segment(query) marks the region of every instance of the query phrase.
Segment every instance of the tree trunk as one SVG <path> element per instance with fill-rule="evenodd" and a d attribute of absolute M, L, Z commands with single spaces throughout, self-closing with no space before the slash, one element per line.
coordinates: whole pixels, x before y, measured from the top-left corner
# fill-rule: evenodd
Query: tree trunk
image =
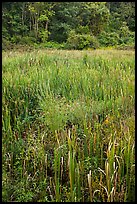
<path fill-rule="evenodd" d="M 32 27 L 31 22 L 31 13 L 30 15 L 30 32 Z"/>
<path fill-rule="evenodd" d="M 25 7 L 25 3 L 23 3 L 22 10 L 22 24 L 24 27 L 24 15 Z"/>
<path fill-rule="evenodd" d="M 48 21 L 46 21 L 45 29 L 48 30 Z"/>

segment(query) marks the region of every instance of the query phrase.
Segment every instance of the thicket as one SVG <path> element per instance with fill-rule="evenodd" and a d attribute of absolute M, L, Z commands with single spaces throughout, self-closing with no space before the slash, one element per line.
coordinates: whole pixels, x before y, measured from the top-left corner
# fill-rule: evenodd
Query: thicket
<path fill-rule="evenodd" d="M 127 45 L 134 46 L 135 20 L 135 2 L 2 2 L 2 49 L 8 49 L 14 47 L 19 44 L 22 45 L 50 47 L 60 49 L 84 49 L 91 48 L 95 49 L 99 47 Z"/>

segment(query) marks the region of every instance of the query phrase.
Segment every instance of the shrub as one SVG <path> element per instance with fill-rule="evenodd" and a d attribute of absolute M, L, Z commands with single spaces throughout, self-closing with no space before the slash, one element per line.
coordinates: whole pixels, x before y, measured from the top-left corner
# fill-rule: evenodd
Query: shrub
<path fill-rule="evenodd" d="M 77 33 L 82 34 L 89 34 L 90 32 L 89 26 L 87 25 L 85 26 L 80 26 L 76 29 Z"/>
<path fill-rule="evenodd" d="M 16 44 L 18 44 L 21 40 L 22 36 L 18 35 L 17 36 L 13 36 L 11 39 L 11 43 Z"/>
<path fill-rule="evenodd" d="M 98 39 L 101 45 L 104 46 L 113 46 L 118 44 L 119 40 L 119 35 L 118 34 L 114 32 L 108 33 L 104 31 L 99 35 Z"/>
<path fill-rule="evenodd" d="M 42 43 L 39 45 L 37 46 L 42 48 L 46 48 L 51 49 L 49 48 L 54 49 L 65 49 L 66 45 L 65 47 L 65 43 L 59 43 L 51 41 L 43 43 Z"/>
<path fill-rule="evenodd" d="M 135 32 L 131 32 L 128 28 L 127 26 L 123 26 L 123 28 L 122 26 L 119 32 L 120 40 L 119 39 L 119 44 L 129 44 L 127 45 L 131 44 L 134 44 L 135 42 L 134 43 L 135 39 Z"/>
<path fill-rule="evenodd" d="M 39 40 L 44 43 L 48 40 L 48 36 L 50 33 L 49 32 L 44 30 L 44 32 L 42 29 L 40 32 L 39 30 L 38 36 Z"/>
<path fill-rule="evenodd" d="M 99 47 L 99 43 L 96 37 L 92 35 L 86 34 L 76 34 L 75 31 L 71 31 L 68 38 L 67 43 L 69 48 L 72 49 L 76 49 L 81 50 L 87 48 L 93 48 L 95 49 Z"/>
<path fill-rule="evenodd" d="M 31 45 L 35 43 L 36 43 L 36 39 L 34 37 L 26 36 L 24 37 L 22 37 L 20 41 L 20 44 L 24 44 Z"/>
<path fill-rule="evenodd" d="M 4 38 L 2 38 L 2 49 L 4 50 L 13 48 L 12 47 L 12 45 L 10 41 Z"/>
<path fill-rule="evenodd" d="M 116 32 L 109 32 L 103 31 L 98 37 L 98 39 L 101 45 L 104 46 L 114 46 L 126 44 L 127 45 L 133 45 L 134 43 L 135 37 L 135 33 L 130 31 L 128 27 L 128 26 L 125 25 L 127 24 L 123 24 L 123 26 Z"/>

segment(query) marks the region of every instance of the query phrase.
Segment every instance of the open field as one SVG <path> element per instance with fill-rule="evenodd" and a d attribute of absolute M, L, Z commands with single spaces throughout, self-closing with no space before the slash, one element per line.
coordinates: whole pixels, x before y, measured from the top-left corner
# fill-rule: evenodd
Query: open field
<path fill-rule="evenodd" d="M 2 59 L 2 201 L 41 202 L 53 201 L 58 202 L 68 201 L 81 202 L 102 202 L 113 201 L 118 202 L 135 201 L 135 106 L 135 51 L 109 50 L 80 51 L 44 50 L 29 51 L 3 52 Z"/>

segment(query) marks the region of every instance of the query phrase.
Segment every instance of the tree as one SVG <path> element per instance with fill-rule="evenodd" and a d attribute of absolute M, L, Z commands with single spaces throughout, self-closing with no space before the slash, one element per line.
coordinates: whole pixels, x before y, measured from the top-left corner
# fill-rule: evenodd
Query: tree
<path fill-rule="evenodd" d="M 90 33 L 96 36 L 103 30 L 107 23 L 109 19 L 109 15 L 110 15 L 109 11 L 106 5 L 106 2 L 82 2 L 82 6 L 80 15 L 81 21 L 81 25 L 84 26 L 88 25 L 90 30 Z"/>
<path fill-rule="evenodd" d="M 124 42 L 130 42 L 134 40 L 135 24 L 135 2 L 2 2 L 2 36 L 3 42 L 9 41 L 12 43 L 28 43 L 26 42 L 35 43 L 39 43 L 48 41 L 52 41 L 60 43 L 67 42 L 74 37 L 75 41 L 75 36 L 70 32 L 74 30 L 73 34 L 77 35 L 77 39 L 82 39 L 79 41 L 83 42 L 85 38 L 89 39 L 88 35 L 92 36 L 92 41 L 100 39 L 99 40 L 105 44 L 106 40 L 101 38 L 106 38 L 108 42 L 112 42 L 113 38 L 113 44 L 117 43 L 116 44 Z M 130 40 L 128 41 L 128 37 Z"/>
<path fill-rule="evenodd" d="M 69 33 L 71 30 L 76 28 L 78 24 L 78 18 L 77 18 L 79 13 L 79 9 L 81 5 L 81 2 L 57 2 L 56 4 L 55 2 L 54 10 L 55 14 L 51 19 L 51 24 L 49 29 L 51 33 L 49 37 L 50 40 L 53 40 L 59 42 L 63 42 L 67 40 Z"/>
<path fill-rule="evenodd" d="M 127 25 L 131 31 L 135 31 L 135 2 L 107 2 L 107 7 L 108 7 L 110 11 L 110 15 L 109 26 L 108 26 L 111 31 L 115 31 L 120 29 L 119 28 L 123 25 L 123 22 L 126 22 Z"/>

